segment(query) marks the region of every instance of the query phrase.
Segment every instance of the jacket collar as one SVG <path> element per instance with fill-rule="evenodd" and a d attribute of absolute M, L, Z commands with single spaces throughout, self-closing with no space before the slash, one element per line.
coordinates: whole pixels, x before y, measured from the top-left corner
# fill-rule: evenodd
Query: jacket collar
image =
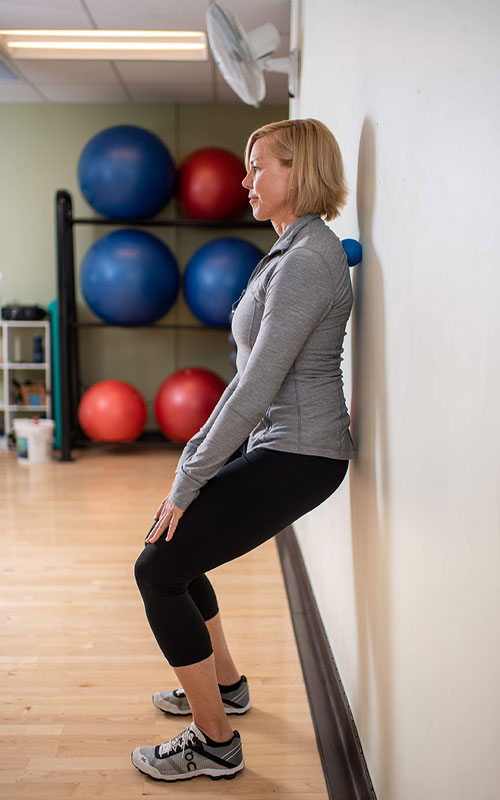
<path fill-rule="evenodd" d="M 294 239 L 300 231 L 308 224 L 314 220 L 320 218 L 320 214 L 311 214 L 300 217 L 292 223 L 276 241 L 268 253 L 258 263 L 251 274 L 247 284 L 247 288 L 260 273 L 267 264 L 273 255 L 280 252 L 285 252 L 291 245 Z M 244 289 L 238 300 L 233 305 L 233 312 L 246 290 Z"/>
<path fill-rule="evenodd" d="M 292 223 L 276 241 L 270 250 L 268 256 L 280 251 L 286 251 L 290 246 L 292 242 L 299 232 L 301 230 L 312 221 L 320 218 L 320 214 L 316 213 L 299 217 Z"/>

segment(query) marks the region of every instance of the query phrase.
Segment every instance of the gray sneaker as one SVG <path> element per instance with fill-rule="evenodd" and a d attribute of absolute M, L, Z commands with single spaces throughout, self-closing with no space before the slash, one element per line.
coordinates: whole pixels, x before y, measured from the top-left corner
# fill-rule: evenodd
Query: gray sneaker
<path fill-rule="evenodd" d="M 171 691 L 157 692 L 152 697 L 153 703 L 157 708 L 166 713 L 181 715 L 186 715 L 191 714 L 190 706 L 185 693 L 182 688 Z M 226 714 L 237 714 L 241 715 L 245 713 L 250 709 L 252 705 L 249 694 L 247 678 L 243 675 L 241 678 L 241 682 L 238 688 L 228 692 L 221 690 L 221 696 Z"/>
<path fill-rule="evenodd" d="M 168 781 L 187 780 L 200 775 L 209 775 L 214 781 L 223 778 L 230 779 L 235 777 L 236 773 L 244 768 L 240 734 L 234 729 L 232 739 L 228 744 L 218 745 L 203 734 L 193 720 L 180 734 L 169 741 L 158 746 L 136 748 L 132 753 L 132 762 L 137 769 L 155 779 Z"/>

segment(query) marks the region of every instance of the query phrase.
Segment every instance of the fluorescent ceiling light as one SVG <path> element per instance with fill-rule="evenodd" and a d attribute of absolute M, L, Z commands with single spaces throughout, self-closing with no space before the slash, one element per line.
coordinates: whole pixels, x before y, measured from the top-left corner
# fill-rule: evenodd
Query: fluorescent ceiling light
<path fill-rule="evenodd" d="M 208 59 L 206 35 L 203 31 L 135 31 L 115 30 L 111 31 L 99 30 L 0 30 L 0 44 L 13 59 L 117 60 L 185 60 L 194 61 Z"/>

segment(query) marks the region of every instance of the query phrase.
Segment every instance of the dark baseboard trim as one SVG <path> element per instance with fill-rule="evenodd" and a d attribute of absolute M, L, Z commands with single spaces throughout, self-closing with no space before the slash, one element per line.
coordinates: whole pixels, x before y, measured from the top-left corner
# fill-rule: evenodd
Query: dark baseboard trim
<path fill-rule="evenodd" d="M 276 538 L 301 664 L 329 797 L 333 800 L 377 800 L 370 778 L 357 731 L 316 603 L 295 532 L 291 526 L 280 533 Z"/>

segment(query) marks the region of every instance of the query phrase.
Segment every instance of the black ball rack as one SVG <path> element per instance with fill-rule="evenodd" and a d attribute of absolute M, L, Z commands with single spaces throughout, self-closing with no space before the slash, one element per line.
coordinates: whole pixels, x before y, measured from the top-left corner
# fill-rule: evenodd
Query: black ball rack
<path fill-rule="evenodd" d="M 56 195 L 56 232 L 58 311 L 61 409 L 60 427 L 61 439 L 60 461 L 72 461 L 72 448 L 79 447 L 114 444 L 120 447 L 121 443 L 93 443 L 83 432 L 78 421 L 78 407 L 80 399 L 80 375 L 78 349 L 78 329 L 83 328 L 128 327 L 139 328 L 204 330 L 229 332 L 229 326 L 213 326 L 201 324 L 173 324 L 161 323 L 128 326 L 78 320 L 75 288 L 74 225 L 115 225 L 139 227 L 193 227 L 213 229 L 230 228 L 269 228 L 271 224 L 248 220 L 216 220 L 204 221 L 181 219 L 172 220 L 107 218 L 101 217 L 73 217 L 72 196 L 67 190 L 57 190 Z M 159 444 L 165 447 L 179 447 L 179 444 L 171 442 L 159 431 L 145 431 L 133 442 L 126 443 L 126 446 Z"/>

